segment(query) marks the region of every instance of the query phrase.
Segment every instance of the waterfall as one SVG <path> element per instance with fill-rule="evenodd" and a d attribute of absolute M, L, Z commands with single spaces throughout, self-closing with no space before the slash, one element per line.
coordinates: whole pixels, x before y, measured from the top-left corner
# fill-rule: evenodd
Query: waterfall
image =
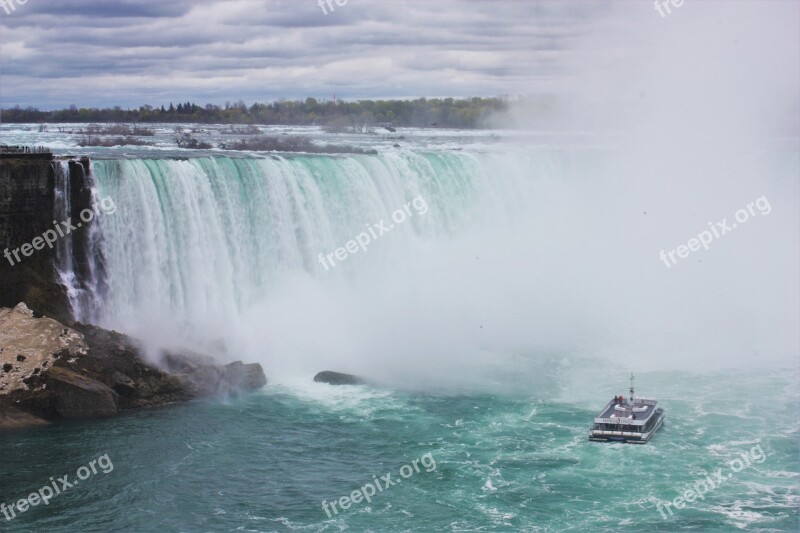
<path fill-rule="evenodd" d="M 98 196 L 113 198 L 120 211 L 99 220 L 108 285 L 103 305 L 106 322 L 158 309 L 189 321 L 215 312 L 233 316 L 269 295 L 277 273 L 298 272 L 315 277 L 350 275 L 366 264 L 380 262 L 395 252 L 425 241 L 447 239 L 467 228 L 518 211 L 527 186 L 508 159 L 497 155 L 471 153 L 423 153 L 399 151 L 376 156 L 327 156 L 213 157 L 184 160 L 164 159 L 122 159 L 93 161 L 92 173 Z M 338 249 L 382 220 L 396 226 L 391 233 L 370 244 L 370 250 L 330 266 L 319 258 Z M 407 221 L 394 225 L 391 214 L 405 207 Z M 422 216 L 407 206 L 415 199 L 429 209 Z M 86 285 L 96 288 L 97 280 Z"/>
<path fill-rule="evenodd" d="M 60 281 L 66 289 L 75 320 L 92 323 L 100 320 L 104 297 L 106 293 L 105 256 L 103 245 L 104 237 L 100 225 L 95 223 L 96 209 L 92 213 L 92 219 L 87 222 L 82 221 L 81 214 L 86 209 L 90 210 L 101 203 L 90 176 L 84 176 L 83 166 L 65 161 L 55 162 L 54 213 L 54 225 L 58 226 L 65 235 L 56 241 L 55 267 Z M 78 230 L 66 232 L 62 222 L 82 225 Z"/>
<path fill-rule="evenodd" d="M 81 313 L 81 300 L 77 277 L 74 266 L 73 249 L 73 235 L 66 235 L 56 242 L 56 270 L 60 280 L 66 289 L 71 306 L 76 317 Z M 55 163 L 55 180 L 54 223 L 57 224 L 70 218 L 71 209 L 70 172 L 67 161 L 60 161 Z"/>

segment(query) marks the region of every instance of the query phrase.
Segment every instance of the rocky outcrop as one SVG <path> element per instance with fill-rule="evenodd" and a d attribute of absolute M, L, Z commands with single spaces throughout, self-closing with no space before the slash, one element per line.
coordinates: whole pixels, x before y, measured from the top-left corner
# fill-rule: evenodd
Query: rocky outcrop
<path fill-rule="evenodd" d="M 96 380 L 87 377 L 65 368 L 56 367 L 48 370 L 45 374 L 45 385 L 52 395 L 52 406 L 57 415 L 64 418 L 93 418 L 112 417 L 118 414 L 117 394 L 110 388 Z"/>
<path fill-rule="evenodd" d="M 348 374 L 329 371 L 324 371 L 317 374 L 314 378 L 314 382 L 324 383 L 332 385 L 362 385 L 368 383 L 362 378 Z"/>
<path fill-rule="evenodd" d="M 18 429 L 31 427 L 48 425 L 50 422 L 41 418 L 37 417 L 13 407 L 0 405 L 0 430 L 5 429 Z"/>
<path fill-rule="evenodd" d="M 234 394 L 263 387 L 268 382 L 260 365 L 237 362 L 222 366 L 211 357 L 197 354 L 166 354 L 163 365 L 158 366 L 146 361 L 139 343 L 126 335 L 89 325 L 77 324 L 67 327 L 50 318 L 36 318 L 24 303 L 12 309 L 0 309 L 0 429 L 23 426 L 26 419 L 36 426 L 39 420 L 51 420 L 57 418 L 93 418 L 114 416 L 122 410 L 156 406 L 208 396 Z"/>
<path fill-rule="evenodd" d="M 262 368 L 260 364 L 246 364 L 239 361 L 228 364 L 224 367 L 225 373 L 224 381 L 235 390 L 245 390 L 260 389 L 266 385 L 267 381 Z"/>
<path fill-rule="evenodd" d="M 118 394 L 119 409 L 131 409 L 148 407 L 189 400 L 200 395 L 192 392 L 187 384 L 183 383 L 179 377 L 145 361 L 140 343 L 123 334 L 91 325 L 75 324 L 71 327 L 82 336 L 88 347 L 86 354 L 72 362 L 71 367 L 82 374 L 92 376 Z M 214 365 L 215 361 L 209 358 L 208 365 Z"/>
<path fill-rule="evenodd" d="M 241 362 L 236 362 L 223 366 L 215 366 L 206 357 L 195 355 L 190 356 L 178 354 L 167 353 L 164 360 L 167 369 L 177 377 L 196 396 L 217 395 L 231 395 L 243 390 L 254 390 L 265 386 L 267 382 L 260 364 L 245 364 Z"/>

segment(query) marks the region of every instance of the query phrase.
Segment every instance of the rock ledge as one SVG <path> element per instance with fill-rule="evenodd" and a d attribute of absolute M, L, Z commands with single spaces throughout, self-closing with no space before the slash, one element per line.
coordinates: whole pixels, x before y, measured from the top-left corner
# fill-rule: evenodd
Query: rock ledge
<path fill-rule="evenodd" d="M 238 362 L 222 365 L 209 356 L 189 353 L 166 353 L 161 367 L 143 359 L 141 344 L 128 336 L 91 325 L 73 324 L 70 328 L 48 317 L 37 318 L 22 302 L 13 309 L 0 309 L 0 430 L 41 425 L 57 418 L 93 418 L 114 417 L 122 410 L 150 407 L 202 397 L 237 394 L 262 388 L 267 382 L 261 365 Z"/>

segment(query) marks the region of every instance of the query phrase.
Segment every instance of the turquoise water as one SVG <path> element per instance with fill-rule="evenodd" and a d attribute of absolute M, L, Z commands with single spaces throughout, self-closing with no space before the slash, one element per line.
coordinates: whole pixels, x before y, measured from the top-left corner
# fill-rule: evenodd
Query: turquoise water
<path fill-rule="evenodd" d="M 651 443 L 645 446 L 589 443 L 586 432 L 599 406 L 617 391 L 605 386 L 591 386 L 594 363 L 585 360 L 568 380 L 564 369 L 529 368 L 531 389 L 512 394 L 403 392 L 367 387 L 333 387 L 302 382 L 269 385 L 258 393 L 223 402 L 198 402 L 131 413 L 116 420 L 60 423 L 54 427 L 0 435 L 2 451 L 2 501 L 11 502 L 48 483 L 49 476 L 60 477 L 107 453 L 114 466 L 110 473 L 97 475 L 2 525 L 8 531 L 538 531 L 796 531 L 800 519 L 798 487 L 798 382 L 791 372 L 724 372 L 709 376 L 680 373 L 650 373 L 638 379 L 658 391 L 669 418 Z M 656 508 L 657 502 L 673 500 L 688 486 L 721 468 L 733 475 L 723 485 L 664 520 Z M 328 519 L 321 502 L 336 500 L 389 473 L 398 483 Z M 733 474 L 728 463 L 758 446 L 766 458 Z M 403 479 L 399 469 L 417 459 L 420 470 Z M 418 460 L 428 453 L 427 468 Z"/>

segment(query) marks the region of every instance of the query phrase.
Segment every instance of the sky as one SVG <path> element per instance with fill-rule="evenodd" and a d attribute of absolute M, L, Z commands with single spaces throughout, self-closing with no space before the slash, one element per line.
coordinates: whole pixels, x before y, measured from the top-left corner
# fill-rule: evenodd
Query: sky
<path fill-rule="evenodd" d="M 313 0 L 29 0 L 5 0 L 8 9 L 0 8 L 0 106 L 20 105 L 51 109 L 73 105 L 135 107 L 185 101 L 221 104 L 242 99 L 246 102 L 312 97 L 353 99 L 390 97 L 515 95 L 551 90 L 563 77 L 561 63 L 573 40 L 586 33 L 608 7 L 607 1 L 563 2 L 412 0 L 391 1 L 351 0 L 324 10 Z"/>
<path fill-rule="evenodd" d="M 228 101 L 266 102 L 284 98 L 355 99 L 559 94 L 578 93 L 589 109 L 618 96 L 624 106 L 677 81 L 697 95 L 703 107 L 731 85 L 691 87 L 693 72 L 700 80 L 745 86 L 769 84 L 742 96 L 759 97 L 772 89 L 797 94 L 800 39 L 800 1 L 654 0 L 609 1 L 605 0 L 330 0 L 330 7 L 322 0 L 0 0 L 0 107 L 33 106 L 42 109 L 119 106 L 126 108 L 184 102 L 223 104 Z"/>

